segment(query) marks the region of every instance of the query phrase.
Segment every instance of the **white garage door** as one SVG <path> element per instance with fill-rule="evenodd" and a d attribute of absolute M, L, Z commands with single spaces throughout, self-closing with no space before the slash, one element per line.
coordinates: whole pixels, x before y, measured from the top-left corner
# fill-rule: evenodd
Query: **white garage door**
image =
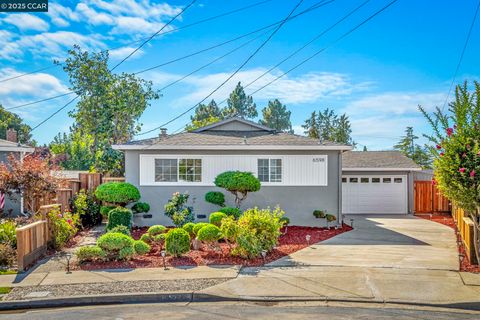
<path fill-rule="evenodd" d="M 407 176 L 403 175 L 360 175 L 356 176 L 342 176 L 342 210 L 344 214 L 406 214 L 408 210 L 407 180 Z"/>

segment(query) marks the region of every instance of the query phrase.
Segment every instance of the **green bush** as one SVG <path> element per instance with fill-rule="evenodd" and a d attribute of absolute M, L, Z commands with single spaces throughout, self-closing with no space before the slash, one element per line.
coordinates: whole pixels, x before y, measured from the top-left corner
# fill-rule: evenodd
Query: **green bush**
<path fill-rule="evenodd" d="M 78 230 L 77 225 L 79 221 L 78 215 L 67 212 L 61 213 L 59 208 L 55 208 L 48 213 L 48 219 L 49 219 L 52 236 L 51 243 L 55 249 L 59 249 L 65 246 L 72 237 L 76 234 Z"/>
<path fill-rule="evenodd" d="M 121 225 L 117 225 L 117 226 L 109 230 L 108 231 L 108 232 L 115 233 L 120 233 L 124 234 L 128 236 L 131 236 L 131 233 L 127 226 Z"/>
<path fill-rule="evenodd" d="M 279 220 L 282 224 L 282 226 L 288 226 L 290 223 L 290 219 L 287 217 L 284 216 L 279 219 Z"/>
<path fill-rule="evenodd" d="M 128 260 L 132 258 L 135 254 L 135 250 L 132 245 L 131 247 L 126 247 L 121 249 L 118 253 L 118 259 L 123 260 Z"/>
<path fill-rule="evenodd" d="M 278 239 L 281 234 L 280 229 L 283 225 L 280 220 L 284 213 L 278 206 L 273 212 L 269 208 L 265 209 L 254 208 L 245 211 L 238 221 L 238 227 L 236 239 L 237 246 L 234 249 L 232 253 L 247 258 L 255 258 L 264 250 L 268 252 L 272 250 L 274 246 L 278 243 Z"/>
<path fill-rule="evenodd" d="M 16 260 L 16 251 L 9 245 L 4 243 L 0 243 L 0 267 L 7 268 L 11 268 Z"/>
<path fill-rule="evenodd" d="M 105 252 L 100 247 L 96 246 L 85 246 L 79 248 L 76 253 L 77 258 L 80 263 L 84 262 L 89 261 L 103 260 L 105 257 Z"/>
<path fill-rule="evenodd" d="M 147 233 L 143 234 L 140 238 L 140 241 L 142 241 L 148 244 L 152 242 L 153 241 L 153 237 Z"/>
<path fill-rule="evenodd" d="M 140 198 L 140 193 L 138 189 L 133 185 L 129 183 L 123 182 L 111 182 L 99 185 L 95 191 L 95 195 L 99 200 L 104 201 L 110 203 L 114 203 L 123 206 L 127 205 L 128 203 L 138 201 Z"/>
<path fill-rule="evenodd" d="M 220 209 L 217 211 L 225 213 L 226 215 L 234 217 L 236 219 L 237 219 L 241 216 L 242 212 L 239 208 L 231 207 L 224 207 Z"/>
<path fill-rule="evenodd" d="M 186 223 L 182 228 L 189 233 L 189 234 L 192 238 L 194 235 L 193 228 L 195 227 L 195 223 L 189 222 L 190 223 Z"/>
<path fill-rule="evenodd" d="M 112 209 L 109 213 L 107 226 L 107 230 L 111 230 L 112 229 L 119 225 L 121 225 L 125 226 L 130 230 L 132 226 L 132 219 L 133 215 L 131 210 L 127 208 L 120 207 L 116 207 L 118 208 Z"/>
<path fill-rule="evenodd" d="M 210 191 L 205 194 L 205 201 L 219 206 L 222 207 L 224 206 L 225 202 L 225 197 L 223 193 L 222 192 L 214 191 Z"/>
<path fill-rule="evenodd" d="M 150 252 L 151 248 L 148 244 L 143 241 L 139 240 L 138 240 L 134 242 L 134 250 L 136 254 L 140 255 L 144 255 Z"/>
<path fill-rule="evenodd" d="M 92 192 L 86 192 L 82 188 L 70 201 L 71 208 L 73 213 L 79 216 L 82 227 L 86 228 L 94 226 L 100 224 L 102 220 L 102 216 L 100 212 L 100 206 L 97 202 Z"/>
<path fill-rule="evenodd" d="M 313 216 L 316 218 L 325 218 L 325 214 L 326 215 L 324 211 L 322 210 L 314 210 L 313 212 Z"/>
<path fill-rule="evenodd" d="M 165 226 L 161 225 L 153 225 L 155 226 L 151 226 L 147 231 L 148 234 L 153 237 L 159 234 L 165 233 L 167 229 Z"/>
<path fill-rule="evenodd" d="M 134 242 L 133 238 L 130 237 L 121 233 L 106 233 L 98 238 L 97 243 L 98 246 L 107 252 L 117 252 L 126 247 L 132 247 Z"/>
<path fill-rule="evenodd" d="M 189 206 L 186 206 L 190 195 L 186 193 L 182 194 L 176 191 L 172 196 L 172 197 L 164 207 L 165 211 L 165 215 L 171 219 L 175 226 L 180 227 L 189 222 L 194 222 L 194 217 L 193 208 Z"/>
<path fill-rule="evenodd" d="M 221 225 L 222 219 L 223 219 L 228 216 L 225 213 L 221 212 L 213 212 L 215 213 L 211 213 L 209 219 L 210 224 L 212 224 L 218 227 Z"/>
<path fill-rule="evenodd" d="M 153 237 L 153 241 L 156 243 L 161 245 L 162 244 L 165 242 L 166 234 L 164 233 L 160 234 L 159 234 Z"/>
<path fill-rule="evenodd" d="M 217 187 L 223 188 L 227 190 L 235 195 L 235 203 L 238 209 L 240 207 L 241 203 L 247 196 L 248 192 L 255 192 L 260 190 L 261 185 L 259 179 L 249 172 L 233 171 L 228 171 L 218 175 L 215 179 L 214 182 Z"/>
<path fill-rule="evenodd" d="M 196 235 L 197 235 L 200 229 L 207 225 L 209 225 L 209 223 L 201 222 L 198 223 L 197 222 L 193 228 L 193 234 Z"/>
<path fill-rule="evenodd" d="M 336 217 L 334 215 L 330 214 L 326 214 L 325 217 L 328 222 L 332 222 L 336 220 Z"/>
<path fill-rule="evenodd" d="M 190 238 L 188 233 L 184 230 L 180 228 L 176 228 L 170 230 L 165 237 L 165 248 L 167 252 L 173 256 L 177 257 L 190 251 Z"/>
<path fill-rule="evenodd" d="M 222 219 L 221 228 L 220 226 L 221 233 L 222 233 L 225 240 L 230 243 L 235 242 L 237 237 L 238 231 L 238 226 L 237 222 L 234 218 L 233 216 L 227 216 L 226 218 Z"/>
<path fill-rule="evenodd" d="M 0 244 L 5 244 L 10 246 L 14 248 L 16 247 L 16 224 L 14 220 L 2 220 L 4 221 L 0 221 Z"/>
<path fill-rule="evenodd" d="M 132 211 L 135 213 L 146 213 L 150 211 L 150 206 L 148 203 L 144 202 L 136 202 L 132 207 Z"/>
<path fill-rule="evenodd" d="M 211 242 L 209 243 L 215 242 L 222 238 L 222 234 L 220 228 L 219 229 L 216 225 L 210 224 L 209 224 L 200 229 L 197 235 L 197 239 L 203 242 Z"/>
<path fill-rule="evenodd" d="M 100 209 L 100 213 L 103 217 L 108 218 L 108 215 L 110 211 L 118 207 L 116 206 L 101 206 Z"/>

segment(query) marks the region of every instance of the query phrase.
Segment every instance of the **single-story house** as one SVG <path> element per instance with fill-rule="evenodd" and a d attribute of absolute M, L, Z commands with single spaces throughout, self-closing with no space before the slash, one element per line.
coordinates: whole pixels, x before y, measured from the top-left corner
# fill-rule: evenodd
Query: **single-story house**
<path fill-rule="evenodd" d="M 21 144 L 17 142 L 17 132 L 12 129 L 7 129 L 6 136 L 7 140 L 0 139 L 0 163 L 8 163 L 8 157 L 11 153 L 19 159 L 22 159 L 26 153 L 30 153 L 34 152 L 34 148 L 26 145 Z M 23 199 L 18 195 L 15 194 L 10 197 L 5 197 L 5 203 L 3 208 L 3 212 L 7 214 L 15 216 L 23 211 Z"/>
<path fill-rule="evenodd" d="M 151 205 L 150 215 L 135 217 L 135 223 L 139 225 L 164 224 L 171 224 L 170 219 L 163 215 L 165 205 L 175 191 L 188 193 L 198 221 L 207 220 L 209 214 L 219 208 L 203 200 L 207 191 L 224 191 L 228 205 L 233 206 L 233 195 L 222 189 L 216 188 L 213 182 L 218 174 L 227 171 L 236 170 L 252 172 L 260 179 L 262 186 L 260 191 L 249 194 L 242 204 L 242 208 L 275 206 L 279 205 L 286 213 L 293 225 L 324 225 L 324 219 L 314 219 L 312 212 L 317 209 L 323 210 L 337 217 L 337 222 L 341 221 L 344 208 L 350 211 L 351 200 L 344 202 L 342 193 L 355 194 L 357 198 L 362 192 L 355 189 L 354 182 L 343 184 L 342 180 L 350 176 L 364 181 L 358 185 L 366 186 L 365 177 L 371 179 L 373 175 L 392 179 L 393 192 L 397 192 L 400 197 L 408 193 L 407 173 L 416 167 L 410 162 L 410 168 L 403 167 L 401 172 L 389 163 L 382 172 L 380 164 L 370 168 L 363 165 L 353 166 L 349 165 L 352 170 L 344 171 L 343 159 L 344 155 L 348 164 L 358 152 L 350 152 L 352 146 L 329 142 L 298 135 L 280 132 L 257 123 L 239 118 L 230 118 L 193 131 L 170 135 L 163 129 L 158 137 L 144 140 L 132 141 L 122 145 L 115 145 L 114 149 L 123 151 L 125 155 L 125 179 L 139 188 L 143 200 Z M 408 213 L 409 205 L 405 204 L 398 209 L 404 214 Z M 378 198 L 379 194 L 374 188 L 371 197 Z M 395 152 L 396 157 L 406 158 Z M 388 180 L 381 180 L 385 185 Z M 362 205 L 362 200 L 355 203 Z M 400 184 L 398 178 L 404 179 Z M 398 187 L 404 187 L 401 192 Z"/>

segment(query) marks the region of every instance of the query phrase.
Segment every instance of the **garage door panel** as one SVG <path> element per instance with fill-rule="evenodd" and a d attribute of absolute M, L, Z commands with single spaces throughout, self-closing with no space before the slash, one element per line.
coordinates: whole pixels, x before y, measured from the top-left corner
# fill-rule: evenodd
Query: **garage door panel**
<path fill-rule="evenodd" d="M 404 175 L 363 175 L 359 176 L 346 176 L 346 183 L 342 181 L 342 209 L 345 214 L 367 214 L 371 213 L 386 214 L 403 214 L 407 213 L 407 177 Z M 372 178 L 376 178 L 374 183 Z"/>

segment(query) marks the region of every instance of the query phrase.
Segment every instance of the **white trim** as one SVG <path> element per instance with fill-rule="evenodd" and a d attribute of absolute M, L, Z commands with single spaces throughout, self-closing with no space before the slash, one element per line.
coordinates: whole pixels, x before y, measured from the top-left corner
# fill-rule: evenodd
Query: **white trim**
<path fill-rule="evenodd" d="M 423 169 L 419 168 L 387 168 L 389 167 L 381 168 L 352 168 L 348 167 L 350 168 L 342 168 L 342 171 L 373 171 L 377 172 L 390 171 L 420 171 Z"/>
<path fill-rule="evenodd" d="M 352 146 L 343 145 L 339 146 L 309 145 L 303 146 L 305 145 L 113 145 L 112 148 L 116 150 L 134 150 L 138 151 L 151 150 L 216 150 L 220 151 L 229 150 L 314 150 L 312 151 L 321 150 L 330 150 L 335 151 L 348 150 L 352 150 Z"/>
<path fill-rule="evenodd" d="M 23 152 L 30 153 L 34 152 L 35 149 L 32 147 L 13 146 L 12 146 L 0 146 L 0 151 L 11 152 Z"/>

